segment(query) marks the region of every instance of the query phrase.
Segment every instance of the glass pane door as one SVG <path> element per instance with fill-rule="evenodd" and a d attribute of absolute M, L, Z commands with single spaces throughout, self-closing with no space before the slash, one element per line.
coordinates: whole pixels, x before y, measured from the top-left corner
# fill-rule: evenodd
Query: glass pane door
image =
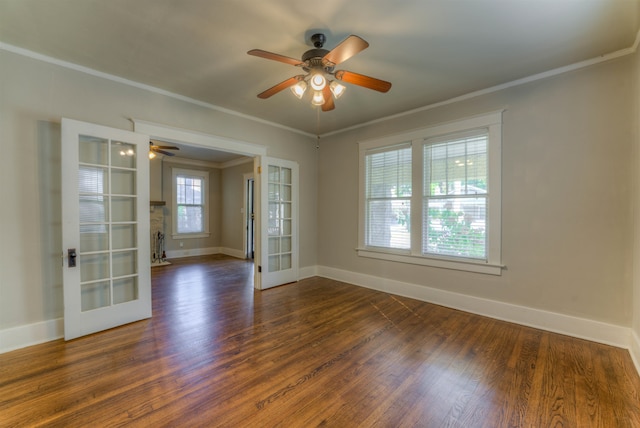
<path fill-rule="evenodd" d="M 268 170 L 268 213 L 269 217 L 268 238 L 268 264 L 270 273 L 291 268 L 292 264 L 292 174 L 291 168 L 269 165 Z"/>
<path fill-rule="evenodd" d="M 261 262 L 262 275 L 261 282 L 262 289 L 291 282 L 297 281 L 298 258 L 297 249 L 297 189 L 298 165 L 294 162 L 264 157 L 262 161 L 261 188 Z"/>
<path fill-rule="evenodd" d="M 78 191 L 80 244 L 77 255 L 81 270 L 80 290 L 81 294 L 81 311 L 88 311 L 138 299 L 138 267 L 136 261 L 137 246 L 136 171 L 138 154 L 136 146 L 120 141 L 84 135 L 79 135 Z"/>
<path fill-rule="evenodd" d="M 148 235 L 149 225 L 148 136 L 67 119 L 62 120 L 62 146 L 64 155 L 62 162 L 63 250 L 65 261 L 63 272 L 65 313 L 65 338 L 69 339 L 146 318 L 151 316 L 150 264 Z"/>

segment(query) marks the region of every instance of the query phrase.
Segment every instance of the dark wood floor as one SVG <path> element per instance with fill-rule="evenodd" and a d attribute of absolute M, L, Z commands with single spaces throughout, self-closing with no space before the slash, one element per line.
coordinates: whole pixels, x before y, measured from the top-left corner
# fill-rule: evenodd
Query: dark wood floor
<path fill-rule="evenodd" d="M 154 318 L 65 343 L 60 340 L 0 355 L 0 426 L 148 426 L 307 427 L 314 426 L 447 427 L 640 427 L 640 381 L 627 351 L 507 323 L 317 277 L 262 292 L 252 290 L 252 264 L 222 255 L 175 260 L 173 265 L 152 269 Z"/>

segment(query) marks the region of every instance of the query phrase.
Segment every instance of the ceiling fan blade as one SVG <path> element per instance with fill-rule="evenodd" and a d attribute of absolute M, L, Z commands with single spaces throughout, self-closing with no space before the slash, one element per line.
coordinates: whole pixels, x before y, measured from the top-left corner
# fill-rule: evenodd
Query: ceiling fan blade
<path fill-rule="evenodd" d="M 381 92 L 387 92 L 391 88 L 392 84 L 389 82 L 374 78 L 364 75 L 344 70 L 338 70 L 334 75 L 336 79 L 349 83 L 364 87 Z"/>
<path fill-rule="evenodd" d="M 159 144 L 163 143 L 160 141 L 151 139 L 150 142 L 150 146 L 152 149 L 156 149 L 175 150 L 180 150 L 180 148 L 175 146 L 164 146 Z"/>
<path fill-rule="evenodd" d="M 321 107 L 322 111 L 330 111 L 334 109 L 335 107 L 334 101 L 329 85 L 325 85 L 323 89 L 323 96 L 325 100 L 324 104 Z"/>
<path fill-rule="evenodd" d="M 341 63 L 370 46 L 367 42 L 358 36 L 351 35 L 344 40 L 323 57 L 322 61 L 324 66 L 333 66 Z"/>
<path fill-rule="evenodd" d="M 171 146 L 164 146 L 152 145 L 151 147 L 154 149 L 172 150 L 180 150 L 180 148 L 179 147 Z"/>
<path fill-rule="evenodd" d="M 247 52 L 247 54 L 263 58 L 277 61 L 296 66 L 301 66 L 305 64 L 300 60 L 266 51 L 258 49 L 254 49 Z"/>
<path fill-rule="evenodd" d="M 165 151 L 160 149 L 154 148 L 150 149 L 154 152 L 162 154 L 168 156 L 175 156 L 175 154 L 170 152 Z"/>
<path fill-rule="evenodd" d="M 258 95 L 259 98 L 264 99 L 268 98 L 277 93 L 296 84 L 296 83 L 304 78 L 304 75 L 299 75 L 290 78 L 264 91 Z"/>

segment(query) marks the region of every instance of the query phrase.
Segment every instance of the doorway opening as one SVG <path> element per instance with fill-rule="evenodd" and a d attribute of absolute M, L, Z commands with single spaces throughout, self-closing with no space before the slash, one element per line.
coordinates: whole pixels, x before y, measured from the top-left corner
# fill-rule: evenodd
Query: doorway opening
<path fill-rule="evenodd" d="M 266 147 L 253 144 L 200 133 L 133 119 L 135 131 L 150 136 L 151 139 L 169 143 L 179 147 L 180 151 L 176 157 L 167 157 L 166 161 L 176 160 L 182 163 L 187 162 L 191 168 L 206 168 L 214 164 L 220 169 L 220 183 L 228 170 L 233 177 L 228 180 L 231 187 L 236 186 L 236 190 L 232 189 L 226 192 L 236 198 L 232 206 L 213 221 L 221 225 L 218 240 L 212 240 L 203 245 L 195 240 L 188 240 L 173 239 L 173 249 L 167 251 L 168 256 L 176 255 L 182 257 L 210 254 L 216 251 L 239 258 L 248 258 L 255 263 L 260 260 L 260 247 L 257 241 L 259 234 L 259 224 L 255 215 L 247 223 L 247 213 L 255 213 L 257 206 L 254 199 L 255 181 L 249 190 L 245 176 L 250 175 L 253 181 L 253 172 L 260 163 L 261 157 L 266 155 Z M 261 283 L 258 269 L 254 269 L 254 287 L 260 289 Z M 225 238 L 223 243 L 222 234 L 233 233 L 234 239 Z M 165 172 L 163 178 L 165 188 L 169 182 L 166 176 L 171 174 Z M 237 235 L 233 232 L 229 232 L 230 229 L 237 230 Z M 170 234 L 167 234 L 167 241 L 171 241 Z M 253 196 L 249 204 L 249 195 Z M 245 215 L 238 215 L 241 210 Z M 165 189 L 165 195 L 169 189 Z"/>
<path fill-rule="evenodd" d="M 244 201 L 245 205 L 243 211 L 245 214 L 244 220 L 245 224 L 244 228 L 245 232 L 245 257 L 248 259 L 255 260 L 255 228 L 254 189 L 255 182 L 252 174 L 245 174 L 244 179 Z"/>

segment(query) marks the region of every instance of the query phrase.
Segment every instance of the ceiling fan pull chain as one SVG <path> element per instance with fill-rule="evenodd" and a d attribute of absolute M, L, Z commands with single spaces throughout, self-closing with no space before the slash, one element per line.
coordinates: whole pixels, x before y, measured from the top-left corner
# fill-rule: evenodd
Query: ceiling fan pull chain
<path fill-rule="evenodd" d="M 320 134 L 320 109 L 319 105 L 316 109 L 317 115 L 317 132 L 316 149 L 319 150 L 320 137 L 319 132 Z"/>

